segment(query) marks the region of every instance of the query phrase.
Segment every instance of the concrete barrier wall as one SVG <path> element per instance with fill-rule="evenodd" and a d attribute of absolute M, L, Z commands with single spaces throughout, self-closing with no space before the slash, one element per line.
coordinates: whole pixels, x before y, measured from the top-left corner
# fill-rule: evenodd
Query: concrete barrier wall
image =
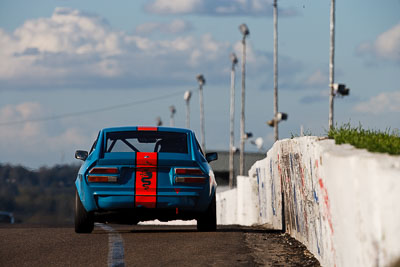
<path fill-rule="evenodd" d="M 240 225 L 247 226 L 260 225 L 262 224 L 259 218 L 259 204 L 257 190 L 257 184 L 255 179 L 251 179 L 246 176 L 237 176 L 237 188 L 219 193 L 217 195 L 217 223 L 220 225 Z"/>
<path fill-rule="evenodd" d="M 223 192 L 217 193 L 216 198 L 217 220 L 217 224 L 220 225 L 230 225 L 239 224 L 237 221 L 237 188 L 230 190 L 228 190 Z"/>
<path fill-rule="evenodd" d="M 358 150 L 348 145 L 336 146 L 332 140 L 320 140 L 316 137 L 303 137 L 276 142 L 265 159 L 257 162 L 249 171 L 249 177 L 241 177 L 241 181 L 247 189 L 242 190 L 238 180 L 238 189 L 221 193 L 217 196 L 218 221 L 227 224 L 262 225 L 271 229 L 282 229 L 282 218 L 286 232 L 307 246 L 323 266 L 386 266 L 400 258 L 400 157 L 382 154 L 370 153 L 364 150 Z M 225 216 L 228 211 L 221 206 L 223 196 L 226 207 L 233 203 L 229 208 L 229 212 L 236 213 L 230 217 Z M 285 215 L 282 217 L 282 205 Z"/>
<path fill-rule="evenodd" d="M 269 158 L 264 159 L 256 162 L 249 171 L 249 176 L 237 176 L 237 188 L 223 192 L 217 194 L 217 223 L 221 225 L 233 225 L 256 226 L 261 226 L 270 229 L 282 230 L 282 193 L 280 181 L 275 179 L 277 175 L 275 168 L 276 162 Z M 273 151 L 278 147 L 274 146 L 269 152 Z"/>
<path fill-rule="evenodd" d="M 275 178 L 278 177 L 277 171 L 274 167 L 276 164 L 273 159 L 267 157 L 266 159 L 256 162 L 249 171 L 249 176 L 253 183 L 257 183 L 253 193 L 256 195 L 255 200 L 258 208 L 257 213 L 258 216 L 255 224 L 261 225 L 269 229 L 282 230 L 282 192 L 280 180 Z"/>

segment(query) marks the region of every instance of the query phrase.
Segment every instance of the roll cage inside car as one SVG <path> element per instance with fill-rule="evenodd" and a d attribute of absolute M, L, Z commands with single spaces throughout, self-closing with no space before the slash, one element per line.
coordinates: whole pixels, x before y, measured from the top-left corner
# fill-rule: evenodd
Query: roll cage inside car
<path fill-rule="evenodd" d="M 123 132 L 110 132 L 106 133 L 105 153 L 122 152 L 153 152 L 176 153 L 188 153 L 188 140 L 186 133 L 174 132 L 163 132 L 151 131 L 147 132 L 133 131 L 125 131 Z"/>

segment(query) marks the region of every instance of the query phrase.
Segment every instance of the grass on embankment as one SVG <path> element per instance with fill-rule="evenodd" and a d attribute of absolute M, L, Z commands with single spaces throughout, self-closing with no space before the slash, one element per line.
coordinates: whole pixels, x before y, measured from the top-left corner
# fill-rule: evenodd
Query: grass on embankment
<path fill-rule="evenodd" d="M 362 129 L 361 125 L 358 127 L 351 127 L 350 123 L 345 124 L 338 128 L 332 128 L 328 133 L 328 137 L 331 139 L 335 139 L 335 144 L 342 144 L 347 143 L 352 145 L 357 148 L 362 148 L 372 152 L 388 153 L 392 155 L 400 155 L 400 130 L 393 131 L 387 130 L 383 132 L 374 130 L 368 130 Z"/>

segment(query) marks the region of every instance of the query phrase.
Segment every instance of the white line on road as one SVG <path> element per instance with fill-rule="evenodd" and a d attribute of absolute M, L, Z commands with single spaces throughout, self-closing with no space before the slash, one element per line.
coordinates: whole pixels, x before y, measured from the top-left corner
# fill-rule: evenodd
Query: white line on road
<path fill-rule="evenodd" d="M 109 240 L 108 266 L 111 267 L 123 267 L 125 266 L 124 257 L 124 249 L 123 240 L 120 234 L 116 232 L 113 228 L 107 225 L 100 223 L 96 223 L 95 225 L 102 228 L 104 230 L 108 232 Z"/>

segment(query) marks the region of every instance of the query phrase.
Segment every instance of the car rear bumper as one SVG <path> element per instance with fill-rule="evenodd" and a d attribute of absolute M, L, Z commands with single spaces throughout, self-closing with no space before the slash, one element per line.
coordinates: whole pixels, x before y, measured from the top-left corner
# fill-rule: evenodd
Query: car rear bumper
<path fill-rule="evenodd" d="M 198 210 L 202 211 L 206 209 L 207 203 L 205 205 L 205 209 L 199 200 L 199 196 L 194 196 L 186 195 L 188 196 L 181 195 L 183 196 L 157 196 L 155 208 L 168 209 L 173 209 L 178 208 L 188 210 Z M 104 210 L 127 209 L 136 208 L 146 208 L 140 205 L 135 205 L 135 195 L 94 195 L 94 198 L 96 205 L 98 211 Z"/>
<path fill-rule="evenodd" d="M 120 185 L 116 184 L 112 185 L 104 184 L 90 184 L 78 179 L 76 185 L 79 196 L 85 208 L 88 212 L 94 212 L 98 214 L 105 214 L 108 212 L 114 212 L 121 213 L 120 210 L 129 210 L 123 215 L 143 213 L 152 215 L 150 219 L 162 219 L 162 214 L 166 212 L 169 219 L 195 219 L 196 214 L 200 214 L 205 212 L 209 206 L 215 193 L 216 185 L 211 185 L 207 183 L 200 185 L 190 185 L 170 187 L 161 187 L 157 188 L 156 194 L 152 196 L 152 202 L 155 204 L 150 207 L 137 202 L 139 195 L 135 195 L 134 185 Z M 142 196 L 141 200 L 145 199 L 149 196 Z"/>

